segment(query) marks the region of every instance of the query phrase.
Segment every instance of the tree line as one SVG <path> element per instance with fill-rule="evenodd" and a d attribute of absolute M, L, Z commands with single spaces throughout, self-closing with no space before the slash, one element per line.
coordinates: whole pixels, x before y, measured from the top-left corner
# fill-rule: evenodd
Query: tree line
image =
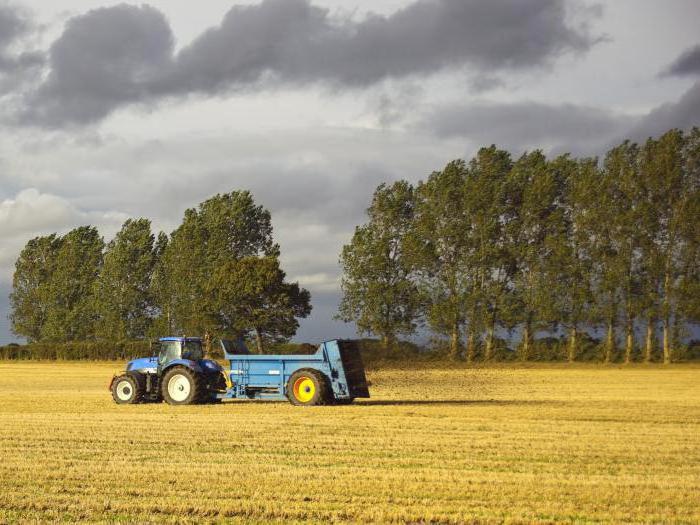
<path fill-rule="evenodd" d="M 452 358 L 493 359 L 499 332 L 511 334 L 517 341 L 517 353 L 524 361 L 532 357 L 536 333 L 566 333 L 568 361 L 576 360 L 582 339 L 592 327 L 604 331 L 604 360 L 609 363 L 621 350 L 625 362 L 654 360 L 659 348 L 665 364 L 671 361 L 689 327 L 700 319 L 700 129 L 685 133 L 675 129 L 641 144 L 626 141 L 609 150 L 603 158 L 575 158 L 568 153 L 549 159 L 540 151 L 528 152 L 516 159 L 496 146 L 481 148 L 471 161 L 456 160 L 414 185 L 404 180 L 380 185 L 373 194 L 366 223 L 358 227 L 340 255 L 343 294 L 338 318 L 355 322 L 361 331 L 380 337 L 386 349 L 395 348 L 398 337 L 411 335 L 424 325 L 446 341 Z"/>
<path fill-rule="evenodd" d="M 149 336 L 181 334 L 198 335 L 206 333 L 222 337 L 244 336 L 253 339 L 260 353 L 268 343 L 285 341 L 295 334 L 299 318 L 307 317 L 311 310 L 309 291 L 287 281 L 279 261 L 279 246 L 274 242 L 270 213 L 256 203 L 248 191 L 236 191 L 217 195 L 186 211 L 179 227 L 169 235 L 160 232 L 157 237 L 152 233 L 150 221 L 144 218 L 127 220 L 113 239 L 106 245 L 96 228 L 89 226 L 78 227 L 62 236 L 55 234 L 30 239 L 15 263 L 10 316 L 13 332 L 33 343 L 62 343 L 80 341 L 125 341 L 142 339 Z"/>

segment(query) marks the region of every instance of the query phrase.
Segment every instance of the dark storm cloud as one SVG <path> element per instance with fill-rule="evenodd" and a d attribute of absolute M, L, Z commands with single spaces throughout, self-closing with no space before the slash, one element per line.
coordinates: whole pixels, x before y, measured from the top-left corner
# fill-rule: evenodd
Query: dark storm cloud
<path fill-rule="evenodd" d="M 468 106 L 448 107 L 439 108 L 427 116 L 420 124 L 440 137 L 462 137 L 480 145 L 495 143 L 512 150 L 514 153 L 531 148 L 561 149 L 565 148 L 578 154 L 592 154 L 609 139 L 623 133 L 635 121 L 631 118 L 594 108 L 572 105 L 549 105 L 532 102 L 523 102 L 508 104 L 477 104 Z"/>
<path fill-rule="evenodd" d="M 149 98 L 152 82 L 170 65 L 174 42 L 170 26 L 161 12 L 145 5 L 139 7 L 122 4 L 114 7 L 97 9 L 69 20 L 63 33 L 53 44 L 49 51 L 50 70 L 45 82 L 27 99 L 23 117 L 29 121 L 52 125 L 97 121 L 121 104 L 143 100 Z"/>
<path fill-rule="evenodd" d="M 668 68 L 665 73 L 667 75 L 686 76 L 691 75 L 700 75 L 700 45 L 697 45 L 684 51 Z"/>
<path fill-rule="evenodd" d="M 178 80 L 173 89 L 214 91 L 257 80 L 268 71 L 287 81 L 298 82 L 325 80 L 342 85 L 365 86 L 386 78 L 433 72 L 449 66 L 467 65 L 486 71 L 527 68 L 544 64 L 562 52 L 587 50 L 594 41 L 583 29 L 573 28 L 565 23 L 565 7 L 559 0 L 504 0 L 485 2 L 478 0 L 420 0 L 389 16 L 372 15 L 358 22 L 331 19 L 327 9 L 315 7 L 305 0 L 265 0 L 258 5 L 234 7 L 226 16 L 219 27 L 208 31 L 181 52 L 177 59 Z"/>
<path fill-rule="evenodd" d="M 327 9 L 314 6 L 307 0 L 264 0 L 259 4 L 233 7 L 218 26 L 206 31 L 174 56 L 172 31 L 162 14 L 152 7 L 123 5 L 95 10 L 69 20 L 64 32 L 50 48 L 48 79 L 27 99 L 23 118 L 33 123 L 54 126 L 95 122 L 122 105 L 193 93 L 209 95 L 278 84 L 326 83 L 335 87 L 364 87 L 385 79 L 435 73 L 450 67 L 468 69 L 477 80 L 482 77 L 494 80 L 494 73 L 548 65 L 562 53 L 587 51 L 595 42 L 585 23 L 576 27 L 567 22 L 563 0 L 419 0 L 389 16 L 371 14 L 360 20 L 332 16 Z"/>

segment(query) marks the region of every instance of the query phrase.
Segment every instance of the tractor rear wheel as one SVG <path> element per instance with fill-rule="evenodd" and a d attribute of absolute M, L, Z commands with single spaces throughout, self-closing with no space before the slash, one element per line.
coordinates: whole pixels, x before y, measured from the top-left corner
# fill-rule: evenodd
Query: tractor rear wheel
<path fill-rule="evenodd" d="M 119 404 L 135 404 L 142 401 L 145 393 L 145 382 L 141 375 L 131 374 L 122 374 L 113 380 L 111 389 L 113 400 Z"/>
<path fill-rule="evenodd" d="M 329 388 L 328 383 L 324 375 L 314 370 L 306 369 L 302 369 L 293 373 L 289 379 L 287 385 L 287 397 L 292 404 L 298 406 L 312 406 L 325 404 L 329 398 Z"/>
<path fill-rule="evenodd" d="M 204 386 L 200 376 L 193 371 L 187 368 L 178 366 L 171 369 L 165 373 L 161 382 L 161 391 L 163 399 L 169 404 L 174 405 L 183 405 L 199 403 L 202 399 Z"/>

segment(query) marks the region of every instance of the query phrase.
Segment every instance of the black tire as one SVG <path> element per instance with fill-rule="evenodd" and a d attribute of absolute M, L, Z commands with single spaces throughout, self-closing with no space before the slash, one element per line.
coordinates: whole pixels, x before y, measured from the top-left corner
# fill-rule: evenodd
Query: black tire
<path fill-rule="evenodd" d="M 330 398 L 329 385 L 325 376 L 320 372 L 310 369 L 302 369 L 293 373 L 290 377 L 287 383 L 287 396 L 290 402 L 296 406 L 314 406 L 326 404 Z"/>
<path fill-rule="evenodd" d="M 111 391 L 113 399 L 117 404 L 136 404 L 142 402 L 145 392 L 145 378 L 140 374 L 122 374 L 114 379 L 112 383 Z"/>
<path fill-rule="evenodd" d="M 166 402 L 171 405 L 186 405 L 199 403 L 203 400 L 204 383 L 199 375 L 188 368 L 180 366 L 175 366 L 164 373 L 161 383 L 161 395 Z"/>

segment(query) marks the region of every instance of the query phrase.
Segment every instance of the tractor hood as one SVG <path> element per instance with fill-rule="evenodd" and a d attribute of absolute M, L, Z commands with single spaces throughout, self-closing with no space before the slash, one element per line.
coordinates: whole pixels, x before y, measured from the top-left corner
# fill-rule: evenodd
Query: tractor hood
<path fill-rule="evenodd" d="M 144 358 L 138 358 L 133 360 L 128 363 L 126 370 L 129 371 L 145 373 L 157 373 L 158 359 L 157 357 L 146 357 Z"/>

